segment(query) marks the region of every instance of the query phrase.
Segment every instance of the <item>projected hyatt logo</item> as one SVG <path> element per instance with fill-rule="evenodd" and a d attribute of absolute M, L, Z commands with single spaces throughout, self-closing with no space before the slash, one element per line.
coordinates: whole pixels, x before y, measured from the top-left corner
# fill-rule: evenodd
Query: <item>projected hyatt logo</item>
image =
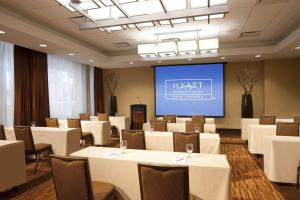
<path fill-rule="evenodd" d="M 169 80 L 165 80 L 165 99 L 168 100 L 214 100 L 212 94 L 212 79 L 171 79 Z"/>

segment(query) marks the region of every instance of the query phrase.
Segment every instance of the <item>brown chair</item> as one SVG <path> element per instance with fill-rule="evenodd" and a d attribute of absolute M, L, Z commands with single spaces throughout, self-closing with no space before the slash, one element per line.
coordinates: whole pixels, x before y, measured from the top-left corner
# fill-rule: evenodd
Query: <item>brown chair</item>
<path fill-rule="evenodd" d="M 150 122 L 150 126 L 153 127 L 153 131 L 167 131 L 167 122 L 165 121 L 161 121 L 151 120 Z"/>
<path fill-rule="evenodd" d="M 276 128 L 276 135 L 279 136 L 299 136 L 299 124 L 297 123 L 290 123 L 282 122 L 278 122 Z"/>
<path fill-rule="evenodd" d="M 299 191 L 299 185 L 300 171 L 300 160 L 299 163 L 297 170 L 297 188 Z"/>
<path fill-rule="evenodd" d="M 168 123 L 176 123 L 176 115 L 164 115 L 163 117 L 163 121 L 166 121 Z"/>
<path fill-rule="evenodd" d="M 138 164 L 138 168 L 140 188 L 141 198 L 143 200 L 189 200 L 189 174 L 188 167 L 178 166 L 154 166 L 142 164 Z"/>
<path fill-rule="evenodd" d="M 259 119 L 259 125 L 275 125 L 276 123 L 276 116 L 260 116 Z"/>
<path fill-rule="evenodd" d="M 296 116 L 294 116 L 294 123 L 299 123 L 300 125 L 300 115 Z"/>
<path fill-rule="evenodd" d="M 199 133 L 195 133 L 183 132 L 185 133 L 178 132 L 174 132 L 173 135 L 173 140 L 174 152 L 186 152 L 186 144 L 190 144 L 189 143 L 193 144 L 193 153 L 200 153 L 200 140 Z"/>
<path fill-rule="evenodd" d="M 204 133 L 204 124 L 201 122 L 186 121 L 186 132 L 193 132 Z M 198 128 L 198 132 L 197 130 Z"/>
<path fill-rule="evenodd" d="M 91 177 L 90 172 L 89 163 L 87 158 L 57 156 L 51 155 L 51 163 L 56 194 L 57 200 L 69 200 L 73 199 L 88 200 L 107 200 L 115 198 L 115 189 L 113 184 L 102 182 L 97 182 L 91 181 Z"/>
<path fill-rule="evenodd" d="M 146 150 L 145 136 L 144 131 L 138 130 L 122 130 L 122 139 L 127 141 L 127 148 L 130 149 L 137 149 Z"/>
<path fill-rule="evenodd" d="M 197 116 L 191 116 L 191 121 L 194 122 L 200 122 L 204 124 L 205 124 L 205 116 L 201 115 Z"/>
<path fill-rule="evenodd" d="M 5 130 L 4 129 L 4 125 L 0 125 L 0 140 L 6 140 Z"/>
<path fill-rule="evenodd" d="M 36 172 L 40 158 L 45 156 L 45 154 L 46 152 L 46 155 L 50 155 L 52 152 L 52 148 L 51 144 L 40 143 L 34 144 L 34 142 L 32 134 L 31 127 L 23 126 L 15 126 L 14 129 L 16 140 L 20 140 L 24 142 L 25 148 L 25 154 L 28 155 L 35 155 L 36 159 L 36 164 L 34 169 L 34 173 Z"/>
<path fill-rule="evenodd" d="M 90 121 L 90 114 L 86 113 L 79 113 L 79 116 L 80 120 L 86 121 Z"/>
<path fill-rule="evenodd" d="M 107 113 L 97 113 L 98 119 L 100 121 L 109 121 L 109 117 Z"/>
<path fill-rule="evenodd" d="M 88 132 L 82 132 L 81 124 L 80 119 L 74 118 L 69 118 L 67 119 L 68 127 L 71 128 L 76 128 L 80 129 L 81 134 L 81 138 L 84 142 L 84 144 L 94 145 L 94 139 L 92 133 Z"/>
<path fill-rule="evenodd" d="M 58 122 L 58 118 L 46 118 L 46 126 L 49 127 L 54 127 L 58 128 L 59 126 Z"/>

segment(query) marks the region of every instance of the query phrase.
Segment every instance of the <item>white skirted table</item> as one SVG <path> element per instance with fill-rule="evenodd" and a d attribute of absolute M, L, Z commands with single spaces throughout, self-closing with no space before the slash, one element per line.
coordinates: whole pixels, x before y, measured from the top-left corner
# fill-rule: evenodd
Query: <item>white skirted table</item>
<path fill-rule="evenodd" d="M 126 116 L 109 116 L 109 120 L 111 124 L 112 125 L 116 127 L 118 134 L 121 134 L 121 131 L 124 130 L 129 130 L 130 128 L 130 117 Z M 96 116 L 90 116 L 91 120 L 97 121 L 98 119 L 98 117 Z"/>
<path fill-rule="evenodd" d="M 173 133 L 171 132 L 165 132 L 151 131 L 147 131 L 146 130 L 145 135 L 146 148 L 150 150 L 165 151 L 174 151 L 173 138 Z M 220 139 L 219 134 L 201 133 L 199 138 L 200 142 L 200 153 L 213 154 L 219 154 L 220 150 Z"/>
<path fill-rule="evenodd" d="M 0 156 L 1 160 L 0 169 L 0 192 L 3 192 L 14 187 L 24 183 L 26 182 L 26 177 L 25 158 L 25 154 L 24 143 L 21 141 L 16 141 L 0 140 Z"/>
<path fill-rule="evenodd" d="M 186 121 L 191 121 L 191 118 L 189 117 L 176 117 L 176 123 L 186 123 Z M 215 122 L 214 118 L 205 118 L 205 124 L 215 124 Z M 163 117 L 159 117 L 156 119 L 160 120 L 163 120 Z"/>
<path fill-rule="evenodd" d="M 31 127 L 33 138 L 35 143 L 47 143 L 52 145 L 53 154 L 66 156 L 80 149 L 80 129 L 62 128 L 38 127 Z M 16 140 L 15 133 L 13 128 L 5 128 L 6 136 L 7 140 Z"/>
<path fill-rule="evenodd" d="M 167 131 L 174 132 L 186 132 L 186 124 L 184 123 L 167 123 Z M 204 132 L 207 133 L 215 133 L 216 131 L 216 125 L 214 124 L 204 124 Z M 151 127 L 149 122 L 143 124 L 143 130 L 146 131 L 150 131 Z"/>
<path fill-rule="evenodd" d="M 89 132 L 93 134 L 94 140 L 95 145 L 105 145 L 111 143 L 111 133 L 110 126 L 111 128 L 110 122 L 104 121 L 81 121 L 82 132 Z M 66 128 L 68 127 L 67 120 L 59 120 L 59 126 L 62 127 Z"/>
<path fill-rule="evenodd" d="M 290 136 L 266 136 L 264 139 L 264 171 L 267 177 L 270 181 L 286 183 L 296 183 L 297 168 L 300 160 L 300 137 Z"/>
<path fill-rule="evenodd" d="M 192 154 L 192 158 L 187 159 L 183 159 L 183 162 L 175 161 L 179 158 L 185 158 L 187 153 L 170 152 L 162 151 L 136 150 L 127 149 L 124 154 L 120 154 L 121 149 L 115 148 L 89 147 L 72 154 L 72 156 L 88 157 L 89 161 L 92 180 L 97 181 L 109 182 L 115 185 L 118 199 L 135 200 L 141 200 L 140 192 L 137 163 L 144 163 L 156 165 L 180 165 L 189 167 L 189 181 L 190 193 L 195 199 L 216 200 L 227 200 L 231 199 L 231 188 L 230 167 L 225 155 L 209 154 Z"/>

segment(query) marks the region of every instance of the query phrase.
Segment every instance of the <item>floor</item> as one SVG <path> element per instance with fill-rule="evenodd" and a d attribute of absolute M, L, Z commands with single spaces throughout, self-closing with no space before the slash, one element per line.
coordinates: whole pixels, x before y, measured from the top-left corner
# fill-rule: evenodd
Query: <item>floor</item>
<path fill-rule="evenodd" d="M 221 153 L 226 154 L 232 170 L 232 200 L 280 200 L 284 199 L 289 200 L 300 200 L 300 191 L 297 191 L 295 185 L 270 183 L 266 178 L 262 169 L 262 157 L 258 158 L 250 154 L 247 150 L 247 144 L 242 140 L 238 134 L 221 134 Z M 27 165 L 28 182 L 1 195 L 0 199 L 27 200 L 34 200 L 56 199 L 54 187 L 50 168 L 44 163 L 38 168 L 38 172 L 35 174 L 31 173 L 34 163 Z M 113 146 L 117 146 L 116 142 Z"/>

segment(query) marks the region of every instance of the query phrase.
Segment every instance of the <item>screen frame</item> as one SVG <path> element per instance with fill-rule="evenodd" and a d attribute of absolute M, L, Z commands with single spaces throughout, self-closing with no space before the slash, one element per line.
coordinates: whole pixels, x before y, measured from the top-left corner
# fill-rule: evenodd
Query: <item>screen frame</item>
<path fill-rule="evenodd" d="M 158 65 L 152 66 L 154 69 L 154 105 L 155 117 L 161 117 L 164 115 L 157 115 L 156 108 L 156 67 L 165 67 L 182 66 L 187 66 L 200 65 L 217 64 L 223 64 L 223 115 L 221 116 L 206 116 L 204 117 L 211 118 L 225 118 L 226 114 L 225 116 L 225 67 L 227 63 L 228 62 L 219 62 L 215 63 L 200 63 L 186 64 L 182 64 L 164 65 Z M 192 116 L 190 115 L 175 115 L 178 117 L 182 117 L 187 118 Z"/>

